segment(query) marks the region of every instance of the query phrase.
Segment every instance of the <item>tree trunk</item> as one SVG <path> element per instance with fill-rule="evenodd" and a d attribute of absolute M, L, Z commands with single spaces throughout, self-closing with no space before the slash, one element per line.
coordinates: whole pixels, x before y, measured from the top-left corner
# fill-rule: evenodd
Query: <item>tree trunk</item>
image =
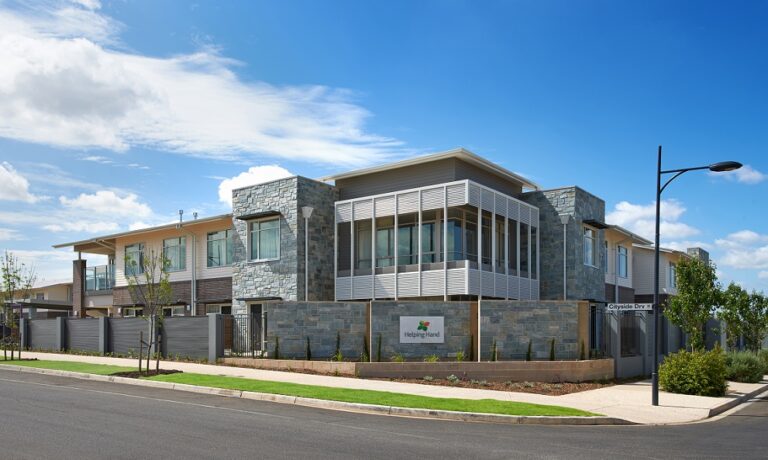
<path fill-rule="evenodd" d="M 153 342 L 154 335 L 153 330 L 154 332 L 154 324 L 155 318 L 152 314 L 149 321 L 149 329 L 148 340 L 149 344 L 147 356 L 147 360 L 146 365 L 147 373 L 149 373 L 151 356 L 155 346 Z"/>
<path fill-rule="evenodd" d="M 140 331 L 139 342 L 139 364 L 138 369 L 140 375 L 142 371 L 143 351 L 144 342 L 143 339 L 143 331 Z"/>
<path fill-rule="evenodd" d="M 161 350 L 160 337 L 159 332 L 157 326 L 155 329 L 156 356 L 155 354 L 156 364 L 156 373 L 159 373 L 159 365 Z"/>

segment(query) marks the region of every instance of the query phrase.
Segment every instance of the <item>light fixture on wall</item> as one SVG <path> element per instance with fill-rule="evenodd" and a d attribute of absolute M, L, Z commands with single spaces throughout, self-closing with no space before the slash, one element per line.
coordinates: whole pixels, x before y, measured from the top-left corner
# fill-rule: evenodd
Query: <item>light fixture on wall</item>
<path fill-rule="evenodd" d="M 313 212 L 313 207 L 309 206 L 304 206 L 301 208 L 303 217 L 305 221 L 305 246 L 304 250 L 305 254 L 305 275 L 304 279 L 305 289 L 305 296 L 304 300 L 305 302 L 309 301 L 308 294 L 309 296 L 309 287 L 308 266 L 309 244 L 308 232 L 309 220 Z"/>
<path fill-rule="evenodd" d="M 559 217 L 561 222 L 563 226 L 563 287 L 563 300 L 567 300 L 567 225 L 570 220 L 570 214 L 560 214 Z"/>

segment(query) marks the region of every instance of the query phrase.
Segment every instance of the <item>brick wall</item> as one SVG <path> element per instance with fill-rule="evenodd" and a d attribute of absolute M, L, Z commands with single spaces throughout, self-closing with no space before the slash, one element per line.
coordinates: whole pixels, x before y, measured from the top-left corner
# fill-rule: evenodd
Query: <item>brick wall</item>
<path fill-rule="evenodd" d="M 81 259 L 73 261 L 73 279 L 72 294 L 73 310 L 75 315 L 82 318 L 86 316 L 85 303 L 85 287 L 84 280 L 86 264 L 86 260 Z"/>
<path fill-rule="evenodd" d="M 227 277 L 212 279 L 197 279 L 198 314 L 204 314 L 204 306 L 205 302 L 218 301 L 231 301 L 232 291 L 232 278 Z M 172 291 L 171 302 L 178 304 L 191 304 L 191 281 L 170 282 Z M 116 306 L 133 306 L 135 303 L 131 296 L 129 287 L 115 287 L 113 290 L 113 304 Z"/>

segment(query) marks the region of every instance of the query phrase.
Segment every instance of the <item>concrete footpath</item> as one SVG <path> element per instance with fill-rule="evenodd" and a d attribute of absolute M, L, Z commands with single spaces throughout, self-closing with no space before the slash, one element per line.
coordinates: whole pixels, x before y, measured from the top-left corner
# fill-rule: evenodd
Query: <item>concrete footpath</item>
<path fill-rule="evenodd" d="M 173 369 L 191 373 L 239 377 L 254 379 L 342 388 L 384 391 L 434 397 L 470 399 L 490 399 L 562 406 L 584 410 L 640 424 L 664 424 L 687 423 L 702 420 L 725 411 L 767 390 L 768 382 L 753 384 L 730 382 L 728 395 L 719 398 L 682 395 L 660 392 L 660 406 L 652 407 L 650 381 L 625 384 L 559 396 L 550 396 L 527 393 L 474 389 L 329 376 L 180 362 L 160 361 L 161 369 Z M 131 359 L 30 352 L 24 352 L 23 357 L 45 360 L 72 361 L 135 367 L 137 359 Z"/>

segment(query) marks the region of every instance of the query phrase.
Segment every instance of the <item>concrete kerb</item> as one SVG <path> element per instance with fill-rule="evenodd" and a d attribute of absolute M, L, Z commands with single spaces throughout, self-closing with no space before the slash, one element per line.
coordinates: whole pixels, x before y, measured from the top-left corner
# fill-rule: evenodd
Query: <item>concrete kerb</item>
<path fill-rule="evenodd" d="M 545 416 L 518 416 L 408 408 L 354 403 L 253 392 L 206 387 L 184 384 L 143 380 L 131 378 L 36 368 L 3 364 L 0 369 L 7 369 L 21 372 L 52 375 L 87 380 L 118 383 L 130 385 L 182 391 L 195 393 L 296 405 L 323 409 L 418 418 L 474 422 L 509 424 L 572 425 L 636 425 L 636 423 L 618 418 L 601 416 L 589 417 Z"/>
<path fill-rule="evenodd" d="M 750 400 L 768 390 L 768 384 L 766 384 L 761 386 L 761 387 L 750 392 L 734 398 L 727 402 L 717 407 L 713 408 L 709 411 L 708 418 L 713 417 L 729 410 L 745 402 Z"/>

